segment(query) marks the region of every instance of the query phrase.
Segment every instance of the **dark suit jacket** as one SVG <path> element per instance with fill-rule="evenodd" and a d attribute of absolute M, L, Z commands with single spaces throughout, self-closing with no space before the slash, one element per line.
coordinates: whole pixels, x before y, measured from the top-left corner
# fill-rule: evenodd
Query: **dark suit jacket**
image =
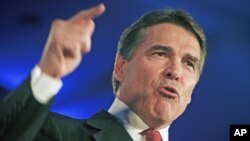
<path fill-rule="evenodd" d="M 125 129 L 114 116 L 103 110 L 100 111 L 90 118 L 86 120 L 79 120 L 64 116 L 54 113 L 49 113 L 49 109 L 51 102 L 46 105 L 41 104 L 36 101 L 33 96 L 30 85 L 30 77 L 23 84 L 13 92 L 7 96 L 0 106 L 0 141 L 34 141 L 32 140 L 39 141 L 132 141 L 132 139 L 129 135 Z"/>

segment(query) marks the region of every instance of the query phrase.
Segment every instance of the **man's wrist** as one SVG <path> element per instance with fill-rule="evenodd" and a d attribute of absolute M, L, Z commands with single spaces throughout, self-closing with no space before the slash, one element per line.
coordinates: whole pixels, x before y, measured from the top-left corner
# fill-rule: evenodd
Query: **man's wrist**
<path fill-rule="evenodd" d="M 62 86 L 63 85 L 61 80 L 60 79 L 56 79 L 50 76 L 45 73 L 42 72 L 40 67 L 37 64 L 33 69 L 31 73 L 31 88 L 34 96 L 37 101 L 43 104 L 46 104 L 58 93 Z"/>

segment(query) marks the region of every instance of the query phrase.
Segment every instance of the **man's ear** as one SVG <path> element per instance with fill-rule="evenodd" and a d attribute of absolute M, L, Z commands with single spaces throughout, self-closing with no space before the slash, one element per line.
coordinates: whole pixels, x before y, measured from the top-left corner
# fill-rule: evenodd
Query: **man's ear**
<path fill-rule="evenodd" d="M 126 69 L 127 65 L 127 60 L 123 57 L 119 55 L 117 55 L 114 67 L 114 71 L 116 79 L 121 82 L 125 81 L 124 80 L 124 73 Z"/>

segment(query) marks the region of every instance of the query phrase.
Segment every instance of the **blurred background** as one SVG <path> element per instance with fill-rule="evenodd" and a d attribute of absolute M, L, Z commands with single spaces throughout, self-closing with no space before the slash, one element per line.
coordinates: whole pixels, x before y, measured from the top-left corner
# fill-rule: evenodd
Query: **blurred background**
<path fill-rule="evenodd" d="M 107 10 L 104 15 L 96 19 L 96 29 L 93 36 L 92 49 L 91 53 L 85 56 L 83 61 L 79 67 L 74 73 L 63 79 L 64 86 L 56 97 L 51 110 L 59 113 L 77 118 L 87 118 L 102 108 L 108 109 L 114 98 L 112 89 L 111 78 L 117 45 L 120 35 L 124 29 L 144 13 L 154 9 L 169 8 L 182 8 L 187 10 L 204 29 L 207 36 L 208 46 L 208 55 L 204 72 L 200 81 L 193 94 L 192 101 L 184 114 L 171 125 L 170 132 L 170 140 L 181 141 L 197 141 L 201 140 L 206 141 L 229 141 L 229 124 L 250 124 L 250 46 L 250 2 L 247 0 L 214 0 L 210 1 L 206 0 L 128 0 L 124 1 L 110 0 L 10 0 L 0 0 L 0 100 L 10 91 L 14 89 L 29 75 L 31 70 L 39 60 L 52 22 L 56 18 L 66 19 L 80 10 L 93 6 L 101 2 L 105 4 Z"/>

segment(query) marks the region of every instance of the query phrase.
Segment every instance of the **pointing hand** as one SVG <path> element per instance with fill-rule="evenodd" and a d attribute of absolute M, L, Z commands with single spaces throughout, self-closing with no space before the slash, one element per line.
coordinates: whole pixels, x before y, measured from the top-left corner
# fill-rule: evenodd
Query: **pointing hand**
<path fill-rule="evenodd" d="M 105 9 L 104 4 L 100 4 L 96 6 L 86 10 L 81 11 L 69 19 L 67 20 L 63 20 L 59 19 L 54 21 L 52 25 L 48 39 L 44 49 L 43 54 L 39 63 L 39 65 L 42 71 L 43 72 L 57 79 L 59 79 L 67 75 L 75 70 L 80 63 L 84 54 L 89 52 L 91 48 L 91 37 L 93 33 L 95 26 L 93 19 L 98 16 L 104 13 Z"/>

